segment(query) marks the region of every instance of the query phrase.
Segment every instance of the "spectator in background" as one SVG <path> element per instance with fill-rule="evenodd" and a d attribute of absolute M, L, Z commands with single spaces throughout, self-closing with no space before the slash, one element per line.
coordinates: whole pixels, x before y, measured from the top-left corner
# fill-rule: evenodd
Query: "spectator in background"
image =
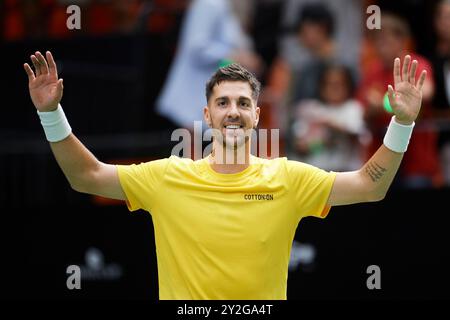
<path fill-rule="evenodd" d="M 280 55 L 275 64 L 271 77 L 277 81 L 270 81 L 268 88 L 276 96 L 284 100 L 289 105 L 305 98 L 317 98 L 317 79 L 323 65 L 330 61 L 337 61 L 353 67 L 353 72 L 358 76 L 358 68 L 354 62 L 358 60 L 361 35 L 361 28 L 356 26 L 362 26 L 361 4 L 359 1 L 345 0 L 332 1 L 324 0 L 290 0 L 285 3 L 284 23 L 285 29 L 293 29 L 293 34 L 288 34 L 284 36 L 280 44 Z"/>
<path fill-rule="evenodd" d="M 275 81 L 277 86 L 284 85 L 277 79 L 271 79 L 274 63 L 279 54 L 279 38 L 283 35 L 282 24 L 283 13 L 285 2 L 284 0 L 257 0 L 254 5 L 250 33 L 254 42 L 255 50 L 263 61 L 264 68 L 259 76 L 263 89 L 259 100 L 260 112 L 260 121 L 257 127 L 266 129 L 275 128 L 279 129 L 280 125 L 278 120 L 280 110 L 277 105 L 278 101 L 274 100 L 270 92 Z M 273 83 L 268 87 L 268 79 Z M 279 147 L 283 148 L 282 143 Z"/>
<path fill-rule="evenodd" d="M 362 3 L 358 0 L 286 0 L 284 8 L 283 25 L 286 30 L 292 30 L 280 40 L 280 58 L 275 65 L 273 77 L 283 84 L 291 83 L 296 80 L 295 78 L 305 73 L 305 65 L 316 64 L 317 59 L 332 59 L 352 67 L 353 72 L 358 79 L 358 68 L 355 64 L 359 57 L 361 39 L 363 27 Z M 276 92 L 287 89 L 277 84 L 272 82 L 271 88 Z M 291 70 L 293 81 L 283 76 L 283 70 Z M 307 90 L 305 99 L 315 95 L 317 90 Z M 295 95 L 287 103 L 297 102 Z M 313 81 L 309 78 L 306 82 L 307 87 Z M 302 98 L 300 93 L 297 99 Z"/>
<path fill-rule="evenodd" d="M 261 67 L 260 59 L 252 50 L 251 42 L 241 27 L 240 22 L 236 16 L 234 10 L 233 2 L 226 0 L 194 0 L 189 8 L 182 26 L 181 34 L 176 54 L 163 89 L 157 102 L 157 112 L 171 119 L 175 124 L 192 130 L 195 121 L 203 121 L 202 107 L 206 102 L 203 93 L 203 86 L 209 77 L 219 66 L 225 60 L 231 60 L 239 63 L 254 73 L 259 74 Z"/>
<path fill-rule="evenodd" d="M 450 0 L 442 0 L 437 4 L 434 19 L 435 41 L 434 51 L 431 57 L 433 64 L 436 86 L 436 92 L 433 101 L 433 105 L 436 117 L 444 124 L 441 128 L 439 139 L 440 158 L 446 185 L 450 185 Z"/>
<path fill-rule="evenodd" d="M 299 44 L 304 50 L 303 61 L 293 70 L 291 82 L 290 94 L 291 102 L 297 102 L 303 99 L 317 97 L 318 79 L 324 65 L 336 58 L 336 46 L 333 39 L 334 27 L 334 19 L 327 7 L 321 4 L 308 4 L 301 9 L 298 22 L 296 28 Z"/>
<path fill-rule="evenodd" d="M 300 8 L 298 13 L 297 22 L 294 29 L 296 33 L 296 39 L 301 54 L 297 56 L 299 51 L 293 50 L 291 46 L 283 46 L 277 59 L 265 93 L 265 97 L 269 96 L 278 109 L 285 118 L 278 118 L 279 127 L 288 129 L 280 133 L 285 138 L 286 152 L 291 156 L 295 155 L 295 137 L 293 137 L 291 128 L 295 120 L 294 111 L 290 109 L 305 99 L 314 99 L 318 98 L 319 77 L 325 65 L 334 62 L 339 62 L 336 52 L 336 44 L 333 36 L 335 28 L 334 17 L 326 5 L 318 3 L 309 3 Z"/>
<path fill-rule="evenodd" d="M 436 39 L 435 50 L 437 56 L 444 57 L 450 57 L 450 0 L 440 0 L 437 5 L 434 20 L 434 27 L 436 35 Z"/>
<path fill-rule="evenodd" d="M 365 12 L 365 6 L 363 9 L 363 1 L 357 0 L 282 0 L 285 4 L 283 18 L 285 28 L 292 29 L 298 22 L 298 13 L 301 8 L 312 4 L 324 6 L 330 13 L 333 18 L 333 38 L 335 41 L 335 54 L 338 59 L 347 65 L 352 66 L 359 59 L 360 53 L 360 45 L 363 31 L 365 26 L 363 20 Z M 286 35 L 281 44 L 284 51 L 290 52 L 291 65 L 296 65 L 302 61 L 307 53 L 305 48 L 298 42 L 295 36 Z"/>
<path fill-rule="evenodd" d="M 255 2 L 254 11 L 252 18 L 252 26 L 251 33 L 253 40 L 254 38 L 255 49 L 264 61 L 264 65 L 268 68 L 263 69 L 265 73 L 261 75 L 262 85 L 266 86 L 266 80 L 270 71 L 270 67 L 275 59 L 278 55 L 279 48 L 278 44 L 279 40 L 282 35 L 282 19 L 285 0 L 259 0 Z"/>
<path fill-rule="evenodd" d="M 370 64 L 366 74 L 363 74 L 363 80 L 358 94 L 360 99 L 365 107 L 365 117 L 373 139 L 367 150 L 367 155 L 371 154 L 381 142 L 392 115 L 383 109 L 383 102 L 387 87 L 393 80 L 392 68 L 394 59 L 412 51 L 412 41 L 408 24 L 405 19 L 397 14 L 382 12 L 381 23 L 381 29 L 371 31 L 374 36 L 374 44 L 377 55 L 377 59 Z M 432 128 L 419 125 L 414 132 L 410 143 L 412 152 L 408 153 L 404 158 L 400 177 L 402 185 L 408 187 L 428 187 L 440 184 L 441 178 L 437 147 L 437 132 Z M 423 87 L 423 106 L 420 117 L 425 118 L 430 116 L 431 108 L 430 104 L 434 91 L 432 67 L 426 59 L 412 52 L 411 57 L 418 61 L 418 68 L 427 70 L 429 76 Z"/>
<path fill-rule="evenodd" d="M 320 99 L 305 100 L 297 106 L 297 119 L 294 125 L 296 141 L 295 146 L 301 161 L 333 171 L 349 171 L 356 170 L 363 164 L 360 143 L 365 132 L 362 107 L 358 101 L 354 99 L 354 83 L 350 69 L 342 65 L 328 65 L 322 72 L 319 83 L 320 89 Z"/>

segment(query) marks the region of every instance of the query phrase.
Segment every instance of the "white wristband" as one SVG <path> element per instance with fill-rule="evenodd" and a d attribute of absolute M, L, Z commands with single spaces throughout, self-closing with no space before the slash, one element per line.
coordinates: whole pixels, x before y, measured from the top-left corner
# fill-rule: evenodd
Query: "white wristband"
<path fill-rule="evenodd" d="M 393 116 L 390 123 L 384 138 L 383 142 L 386 147 L 391 150 L 395 152 L 402 153 L 406 152 L 412 133 L 415 124 L 414 122 L 410 125 L 406 125 L 400 124 L 395 121 L 395 116 Z"/>
<path fill-rule="evenodd" d="M 68 122 L 66 117 L 60 104 L 58 104 L 58 108 L 56 110 L 48 112 L 43 112 L 37 111 L 41 121 L 46 137 L 49 142 L 57 142 L 62 140 L 69 136 L 72 130 Z"/>

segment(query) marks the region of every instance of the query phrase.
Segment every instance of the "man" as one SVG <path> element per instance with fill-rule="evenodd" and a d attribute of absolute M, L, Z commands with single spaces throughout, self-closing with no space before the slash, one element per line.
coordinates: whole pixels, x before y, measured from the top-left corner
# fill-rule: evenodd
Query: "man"
<path fill-rule="evenodd" d="M 385 195 L 397 171 L 406 148 L 421 105 L 421 91 L 427 72 L 422 72 L 417 83 L 415 77 L 417 62 L 406 56 L 401 71 L 399 58 L 395 59 L 394 68 L 395 89 L 389 85 L 389 99 L 395 114 L 386 134 L 384 143 L 368 162 L 357 172 L 329 173 L 311 166 L 282 158 L 267 160 L 250 155 L 250 141 L 242 133 L 257 126 L 259 119 L 258 97 L 260 85 L 251 73 L 236 64 L 217 70 L 206 86 L 207 104 L 203 109 L 205 120 L 216 132 L 211 155 L 198 161 L 173 157 L 136 165 L 125 166 L 106 164 L 97 160 L 73 134 L 60 105 L 63 91 L 62 79 L 58 79 L 56 65 L 50 52 L 45 57 L 39 52 L 31 56 L 35 71 L 23 64 L 29 78 L 30 94 L 55 157 L 73 189 L 77 191 L 126 201 L 130 210 L 143 209 L 151 212 L 154 224 L 159 275 L 159 299 L 286 299 L 288 264 L 293 237 L 300 219 L 306 216 L 325 217 L 331 206 L 381 200 Z M 222 155 L 231 154 L 234 161 L 223 161 Z M 243 161 L 235 161 L 235 155 L 243 152 Z"/>

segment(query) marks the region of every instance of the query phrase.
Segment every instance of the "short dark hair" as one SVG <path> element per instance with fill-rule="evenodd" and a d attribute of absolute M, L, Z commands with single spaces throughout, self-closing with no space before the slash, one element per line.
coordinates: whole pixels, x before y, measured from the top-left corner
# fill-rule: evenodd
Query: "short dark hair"
<path fill-rule="evenodd" d="M 208 102 L 214 88 L 214 86 L 219 84 L 224 81 L 241 81 L 246 82 L 250 85 L 252 92 L 252 98 L 257 102 L 260 92 L 261 88 L 261 84 L 253 74 L 239 64 L 237 63 L 233 63 L 227 66 L 219 68 L 212 76 L 206 84 L 206 98 Z"/>
<path fill-rule="evenodd" d="M 328 36 L 332 36 L 334 32 L 334 19 L 332 14 L 328 7 L 321 3 L 310 3 L 303 6 L 299 9 L 298 18 L 296 25 L 297 30 L 301 28 L 304 23 L 312 23 L 322 25 L 325 29 Z"/>

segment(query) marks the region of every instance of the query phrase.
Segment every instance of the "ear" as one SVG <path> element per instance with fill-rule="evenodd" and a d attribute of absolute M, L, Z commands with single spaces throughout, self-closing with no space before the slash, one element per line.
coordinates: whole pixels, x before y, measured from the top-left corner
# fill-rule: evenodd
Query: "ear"
<path fill-rule="evenodd" d="M 260 110 L 260 109 L 261 108 L 257 107 L 256 106 L 255 111 L 256 116 L 254 121 L 253 128 L 256 128 L 259 122 Z"/>
<path fill-rule="evenodd" d="M 203 112 L 204 118 L 204 119 L 209 127 L 211 128 L 212 126 L 211 121 L 211 117 L 210 115 L 208 106 L 204 106 Z"/>

